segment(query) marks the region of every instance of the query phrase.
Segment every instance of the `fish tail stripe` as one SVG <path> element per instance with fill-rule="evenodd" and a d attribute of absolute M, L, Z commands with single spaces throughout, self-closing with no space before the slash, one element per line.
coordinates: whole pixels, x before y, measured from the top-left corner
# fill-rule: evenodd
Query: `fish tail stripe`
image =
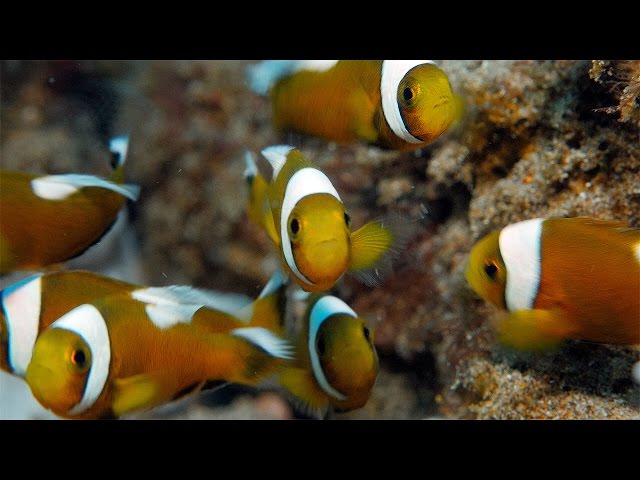
<path fill-rule="evenodd" d="M 96 187 L 110 190 L 134 201 L 138 199 L 140 191 L 140 187 L 136 185 L 121 185 L 92 175 L 74 174 L 66 174 L 62 175 L 53 175 L 37 178 L 31 181 L 31 186 L 34 193 L 41 198 L 48 200 L 62 200 L 75 193 L 80 189 L 86 187 Z"/>
<path fill-rule="evenodd" d="M 300 280 L 309 285 L 314 284 L 300 272 L 295 262 L 287 227 L 290 214 L 300 200 L 305 197 L 312 194 L 325 193 L 332 195 L 338 200 L 341 201 L 340 197 L 327 176 L 318 169 L 307 167 L 299 170 L 292 176 L 287 184 L 283 200 L 280 222 L 280 234 L 282 241 L 283 252 L 288 265 L 294 273 Z"/>
<path fill-rule="evenodd" d="M 505 227 L 501 232 L 499 238 L 499 248 L 507 270 L 505 294 L 505 303 L 510 311 L 526 309 L 532 309 L 539 289 L 541 274 L 541 239 L 543 219 L 539 218 L 520 222 Z"/>
<path fill-rule="evenodd" d="M 345 400 L 347 397 L 330 385 L 326 378 L 322 369 L 320 360 L 315 346 L 318 332 L 321 326 L 327 318 L 335 314 L 346 314 L 357 318 L 357 315 L 347 304 L 340 299 L 334 296 L 327 295 L 323 297 L 314 304 L 310 313 L 308 349 L 312 365 L 312 370 L 317 381 L 322 390 L 330 396 L 339 400 Z"/>
<path fill-rule="evenodd" d="M 60 328 L 76 333 L 85 341 L 91 350 L 92 362 L 81 401 L 68 411 L 70 415 L 77 415 L 82 413 L 92 406 L 100 396 L 106 383 L 109 373 L 111 353 L 109 335 L 105 320 L 97 308 L 89 304 L 83 304 L 68 312 L 53 323 L 50 328 Z"/>
<path fill-rule="evenodd" d="M 120 167 L 125 163 L 128 150 L 129 138 L 128 134 L 112 138 L 109 143 L 109 148 L 110 152 L 114 155 L 115 159 L 113 167 L 116 169 Z"/>
<path fill-rule="evenodd" d="M 36 274 L 7 287 L 0 294 L 0 304 L 5 316 L 8 333 L 8 360 L 13 374 L 24 378 L 28 366 L 31 360 L 32 353 L 38 334 L 40 322 L 41 298 L 41 280 L 42 274 Z"/>
<path fill-rule="evenodd" d="M 248 327 L 231 330 L 231 335 L 242 338 L 246 340 L 265 351 L 270 355 L 277 358 L 288 359 L 293 359 L 293 347 L 289 342 L 279 337 L 263 327 Z"/>
<path fill-rule="evenodd" d="M 273 182 L 277 178 L 282 168 L 286 162 L 288 153 L 296 148 L 289 145 L 273 145 L 262 150 L 261 153 L 269 163 L 273 169 L 272 180 Z"/>
<path fill-rule="evenodd" d="M 388 124 L 396 136 L 404 140 L 409 143 L 418 144 L 423 143 L 423 141 L 413 136 L 407 129 L 402 117 L 398 103 L 397 95 L 399 84 L 408 71 L 421 64 L 434 62 L 426 60 L 384 60 L 382 66 L 380 90 L 381 94 L 383 113 Z"/>

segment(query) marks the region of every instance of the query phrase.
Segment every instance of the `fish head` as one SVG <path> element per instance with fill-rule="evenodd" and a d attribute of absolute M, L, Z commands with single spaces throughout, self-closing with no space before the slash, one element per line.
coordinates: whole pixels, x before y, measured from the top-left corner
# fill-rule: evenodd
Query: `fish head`
<path fill-rule="evenodd" d="M 320 366 L 328 384 L 343 395 L 342 399 L 333 398 L 333 403 L 339 410 L 344 411 L 359 408 L 364 405 L 369 398 L 378 374 L 378 357 L 373 341 L 374 332 L 361 318 L 342 313 L 336 313 L 325 320 L 317 331 L 314 347 L 319 359 Z"/>
<path fill-rule="evenodd" d="M 465 278 L 473 290 L 481 297 L 486 300 L 503 309 L 506 309 L 504 296 L 507 274 L 506 267 L 500 253 L 499 244 L 499 236 L 500 232 L 492 232 L 477 242 L 471 250 L 468 262 L 465 268 Z"/>
<path fill-rule="evenodd" d="M 409 70 L 398 84 L 397 101 L 402 119 L 409 133 L 416 138 L 427 143 L 434 140 L 450 127 L 455 120 L 460 117 L 462 110 L 462 103 L 460 97 L 454 94 L 446 74 L 442 69 L 430 63 L 423 63 Z"/>
<path fill-rule="evenodd" d="M 26 380 L 35 398 L 45 407 L 57 414 L 63 415 L 67 413 L 82 400 L 92 364 L 92 352 L 85 340 L 75 332 L 59 328 L 51 328 L 41 333 L 34 346 L 32 357 L 26 372 Z"/>
<path fill-rule="evenodd" d="M 293 276 L 301 287 L 308 291 L 325 291 L 332 287 L 348 268 L 350 257 L 350 220 L 344 209 L 344 205 L 338 199 L 331 195 L 323 193 L 306 196 L 299 201 L 289 215 L 287 227 L 292 255 L 292 264 L 285 258 Z"/>

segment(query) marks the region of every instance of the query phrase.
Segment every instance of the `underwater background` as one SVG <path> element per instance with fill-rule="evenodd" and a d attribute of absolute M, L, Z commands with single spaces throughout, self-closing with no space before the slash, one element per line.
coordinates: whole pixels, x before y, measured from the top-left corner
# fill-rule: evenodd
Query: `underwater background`
<path fill-rule="evenodd" d="M 97 247 L 67 264 L 68 268 L 84 268 L 133 283 L 157 286 L 180 284 L 256 296 L 279 264 L 278 254 L 263 231 L 247 219 L 244 152 L 282 143 L 293 144 L 330 177 L 357 225 L 391 212 L 401 213 L 416 226 L 392 272 L 379 287 L 368 287 L 346 275 L 332 290 L 373 326 L 381 368 L 371 397 L 363 408 L 330 416 L 339 419 L 640 419 L 640 386 L 632 380 L 631 368 L 640 358 L 637 348 L 570 341 L 558 351 L 534 354 L 511 351 L 497 344 L 490 321 L 497 310 L 473 293 L 462 274 L 471 247 L 486 233 L 524 219 L 555 216 L 623 220 L 640 228 L 640 61 L 514 61 L 437 61 L 466 105 L 465 116 L 459 124 L 426 148 L 410 153 L 387 151 L 360 143 L 342 147 L 300 134 L 283 134 L 273 130 L 269 102 L 248 89 L 244 70 L 256 61 L 39 61 L 3 60 L 0 64 L 0 168 L 40 173 L 84 173 L 109 175 L 107 140 L 114 135 L 130 133 L 129 155 L 125 170 L 126 181 L 142 186 L 139 201 L 127 204 L 129 223 L 113 230 Z M 231 386 L 201 392 L 184 400 L 127 418 L 232 419 L 305 418 L 278 391 Z M 56 418 L 37 404 L 24 382 L 0 371 L 0 418 Z M 0 278 L 0 288 L 28 275 L 17 273 Z"/>

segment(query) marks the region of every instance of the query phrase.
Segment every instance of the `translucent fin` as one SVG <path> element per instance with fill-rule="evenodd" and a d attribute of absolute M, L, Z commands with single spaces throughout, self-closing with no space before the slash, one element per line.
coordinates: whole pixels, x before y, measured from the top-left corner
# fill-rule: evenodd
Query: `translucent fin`
<path fill-rule="evenodd" d="M 110 190 L 134 201 L 138 199 L 140 191 L 139 185 L 119 184 L 92 175 L 74 174 L 67 174 L 65 175 L 54 175 L 37 178 L 31 181 L 31 186 L 34 193 L 41 198 L 49 200 L 62 200 L 75 193 L 82 188 L 89 187 L 95 187 Z"/>
<path fill-rule="evenodd" d="M 392 215 L 366 224 L 351 234 L 351 263 L 348 271 L 368 286 L 378 286 L 392 270 L 393 262 L 401 253 L 414 230 L 409 220 L 396 215 Z"/>

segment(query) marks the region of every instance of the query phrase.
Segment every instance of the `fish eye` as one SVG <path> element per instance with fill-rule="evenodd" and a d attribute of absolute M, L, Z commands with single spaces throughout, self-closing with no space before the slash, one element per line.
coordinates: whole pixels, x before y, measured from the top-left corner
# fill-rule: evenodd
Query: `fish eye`
<path fill-rule="evenodd" d="M 297 235 L 300 229 L 300 227 L 299 222 L 297 218 L 293 218 L 290 223 L 290 228 L 291 232 L 295 235 Z"/>
<path fill-rule="evenodd" d="M 344 214 L 345 225 L 346 223 L 347 227 L 350 227 L 351 225 L 351 220 L 350 216 L 346 211 Z"/>
<path fill-rule="evenodd" d="M 365 326 L 363 328 L 363 332 L 364 336 L 367 341 L 370 341 L 370 333 L 369 329 Z"/>
<path fill-rule="evenodd" d="M 497 263 L 498 262 L 494 259 L 487 261 L 484 267 L 484 270 L 487 275 L 490 279 L 495 280 L 497 273 L 499 269 Z"/>
<path fill-rule="evenodd" d="M 320 355 L 324 355 L 325 351 L 325 344 L 324 335 L 321 333 L 319 333 L 316 342 L 316 348 L 318 352 Z"/>
<path fill-rule="evenodd" d="M 409 103 L 415 96 L 415 93 L 413 89 L 409 87 L 405 87 L 403 91 L 403 97 L 405 101 Z"/>
<path fill-rule="evenodd" d="M 71 360 L 73 364 L 81 368 L 85 366 L 86 362 L 86 357 L 85 353 L 81 350 L 77 349 L 79 350 L 74 350 L 71 355 Z"/>

